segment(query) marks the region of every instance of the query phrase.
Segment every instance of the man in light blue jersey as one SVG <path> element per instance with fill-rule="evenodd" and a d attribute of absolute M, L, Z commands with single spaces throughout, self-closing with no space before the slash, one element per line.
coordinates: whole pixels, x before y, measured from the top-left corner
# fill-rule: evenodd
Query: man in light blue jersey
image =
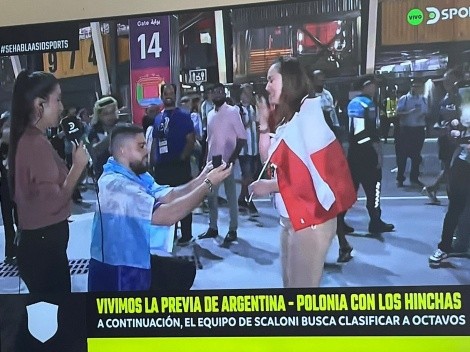
<path fill-rule="evenodd" d="M 161 269 L 154 267 L 150 249 L 161 251 L 171 251 L 172 242 L 168 246 L 168 240 L 172 241 L 173 237 L 169 232 L 171 226 L 189 214 L 213 188 L 219 185 L 231 172 L 231 166 L 224 170 L 225 164 L 209 172 L 212 166 L 209 164 L 198 177 L 183 185 L 177 187 L 159 186 L 147 171 L 148 163 L 148 153 L 142 128 L 134 125 L 126 124 L 115 127 L 111 134 L 110 147 L 111 155 L 104 167 L 104 171 L 98 182 L 99 192 L 98 196 L 99 206 L 93 222 L 88 284 L 89 291 L 136 291 L 149 290 L 155 278 L 154 271 Z M 177 271 L 173 270 L 173 275 L 178 277 Z"/>
<path fill-rule="evenodd" d="M 247 142 L 240 151 L 239 161 L 242 175 L 242 183 L 240 193 L 238 199 L 238 203 L 239 209 L 248 209 L 249 214 L 254 217 L 258 217 L 258 211 L 252 200 L 248 202 L 249 198 L 248 185 L 252 183 L 255 180 L 260 169 L 261 162 L 259 154 L 259 140 L 256 113 L 256 107 L 252 104 L 253 98 L 253 88 L 250 84 L 246 84 L 241 87 L 241 101 L 239 105 L 241 119 L 246 131 L 246 138 Z"/>

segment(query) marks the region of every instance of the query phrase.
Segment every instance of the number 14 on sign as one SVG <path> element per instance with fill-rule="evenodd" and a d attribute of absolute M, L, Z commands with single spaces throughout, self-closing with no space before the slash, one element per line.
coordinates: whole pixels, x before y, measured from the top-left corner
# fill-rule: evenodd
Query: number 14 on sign
<path fill-rule="evenodd" d="M 155 58 L 159 58 L 163 48 L 160 47 L 160 32 L 154 32 L 151 36 L 144 33 L 138 37 L 138 41 L 140 45 L 140 58 L 143 60 L 147 59 L 147 55 L 151 55 L 153 54 Z M 147 46 L 147 41 L 149 38 L 149 43 Z"/>

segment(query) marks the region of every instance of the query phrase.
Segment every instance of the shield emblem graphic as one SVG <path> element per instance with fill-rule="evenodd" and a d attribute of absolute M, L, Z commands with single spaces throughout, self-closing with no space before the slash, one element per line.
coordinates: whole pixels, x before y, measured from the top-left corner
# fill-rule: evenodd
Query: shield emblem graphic
<path fill-rule="evenodd" d="M 47 341 L 55 335 L 57 331 L 58 325 L 58 306 L 50 303 L 44 302 L 39 302 L 27 306 L 28 324 L 28 329 L 32 336 L 38 340 L 43 343 Z"/>

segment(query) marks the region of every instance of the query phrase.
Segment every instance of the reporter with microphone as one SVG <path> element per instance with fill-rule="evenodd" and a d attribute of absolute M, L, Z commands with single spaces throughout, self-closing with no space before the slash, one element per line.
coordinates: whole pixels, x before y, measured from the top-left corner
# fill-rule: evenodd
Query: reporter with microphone
<path fill-rule="evenodd" d="M 9 159 L 10 180 L 13 192 L 13 198 L 17 206 L 20 235 L 19 238 L 17 258 L 19 272 L 30 293 L 49 292 L 71 292 L 71 282 L 66 251 L 69 237 L 69 228 L 67 219 L 71 211 L 71 199 L 73 191 L 89 159 L 88 154 L 82 142 L 73 148 L 72 165 L 70 171 L 51 145 L 46 136 L 46 130 L 51 127 L 57 127 L 63 107 L 61 100 L 61 90 L 58 80 L 51 74 L 40 72 L 29 73 L 23 70 L 16 79 L 13 91 Z"/>

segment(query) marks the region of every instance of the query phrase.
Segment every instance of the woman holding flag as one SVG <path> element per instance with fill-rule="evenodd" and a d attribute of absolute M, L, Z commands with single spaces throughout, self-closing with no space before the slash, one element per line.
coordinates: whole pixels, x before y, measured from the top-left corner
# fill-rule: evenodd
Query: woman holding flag
<path fill-rule="evenodd" d="M 270 109 L 263 98 L 258 100 L 258 112 L 260 120 L 260 154 L 263 160 L 271 163 L 272 179 L 256 181 L 250 185 L 251 191 L 256 197 L 274 193 L 275 205 L 280 215 L 281 231 L 281 258 L 283 283 L 284 287 L 317 287 L 320 283 L 327 251 L 336 232 L 337 216 L 352 206 L 356 200 L 356 194 L 341 146 L 326 123 L 321 108 L 320 98 L 309 98 L 309 89 L 307 76 L 296 58 L 282 57 L 275 61 L 268 71 L 266 91 L 268 92 Z M 269 134 L 270 115 L 277 127 L 275 134 Z"/>

